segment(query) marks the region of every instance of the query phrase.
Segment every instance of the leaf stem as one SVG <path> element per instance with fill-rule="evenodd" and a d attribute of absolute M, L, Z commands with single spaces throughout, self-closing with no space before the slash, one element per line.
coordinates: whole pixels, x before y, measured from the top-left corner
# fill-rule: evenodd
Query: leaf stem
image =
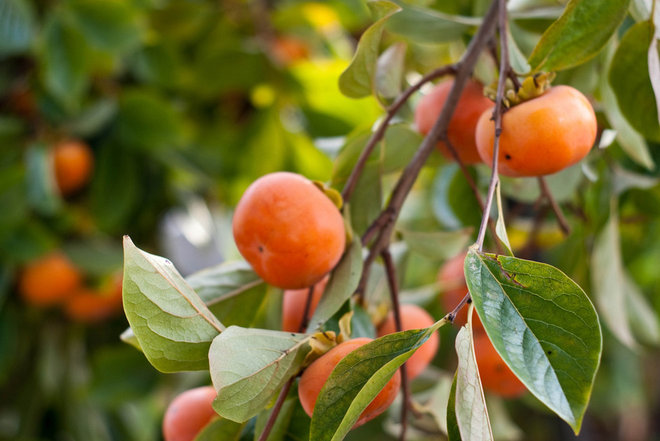
<path fill-rule="evenodd" d="M 487 227 L 490 217 L 490 213 L 496 186 L 499 180 L 498 168 L 499 160 L 499 149 L 500 137 L 502 129 L 502 115 L 504 111 L 503 102 L 503 96 L 507 77 L 507 73 L 511 68 L 509 60 L 508 44 L 506 36 L 506 23 L 507 17 L 506 4 L 506 0 L 496 0 L 499 6 L 497 17 L 497 21 L 500 37 L 500 60 L 499 77 L 496 95 L 495 107 L 493 113 L 493 117 L 495 125 L 495 135 L 494 139 L 492 171 L 485 207 L 476 243 L 477 243 L 479 252 L 483 251 L 483 246 Z"/>
<path fill-rule="evenodd" d="M 392 302 L 396 332 L 400 332 L 403 330 L 402 325 L 402 321 L 400 308 L 398 283 L 396 275 L 396 270 L 391 253 L 387 247 L 381 253 L 385 266 L 390 295 Z M 401 412 L 401 432 L 399 438 L 400 441 L 405 441 L 407 428 L 407 418 L 410 401 L 410 390 L 406 364 L 405 362 L 400 368 L 401 376 L 401 386 L 403 397 L 403 402 Z"/>

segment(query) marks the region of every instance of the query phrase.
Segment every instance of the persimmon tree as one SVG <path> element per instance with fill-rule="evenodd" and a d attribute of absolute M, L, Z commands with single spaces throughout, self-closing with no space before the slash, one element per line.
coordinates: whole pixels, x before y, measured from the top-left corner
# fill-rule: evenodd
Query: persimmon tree
<path fill-rule="evenodd" d="M 208 370 L 217 394 L 213 406 L 218 415 L 200 433 L 196 439 L 235 440 L 252 424 L 256 440 L 283 439 L 290 430 L 298 439 L 343 440 L 368 406 L 394 375 L 401 375 L 401 400 L 396 429 L 402 441 L 422 418 L 404 364 L 437 332 L 450 326 L 460 311 L 469 310 L 467 322 L 447 345 L 455 346 L 457 364 L 450 388 L 441 396 L 446 408 L 431 410 L 449 440 L 494 440 L 486 395 L 502 389 L 503 377 L 488 376 L 487 364 L 511 370 L 506 382 L 526 391 L 579 434 L 603 353 L 601 324 L 611 332 L 604 336 L 632 347 L 659 341 L 657 317 L 622 264 L 619 230 L 622 197 L 629 190 L 655 186 L 653 155 L 647 143 L 660 142 L 656 92 L 660 88 L 655 9 L 642 1 L 569 1 L 556 18 L 548 9 L 500 0 L 485 4 L 480 17 L 468 17 L 385 0 L 367 2 L 374 21 L 361 35 L 350 64 L 337 79 L 340 91 L 350 98 L 375 97 L 382 106 L 382 116 L 368 129 L 348 134 L 334 159 L 332 179 L 316 189 L 342 212 L 347 241 L 340 261 L 331 269 L 321 300 L 311 308 L 315 285 L 310 285 L 297 332 L 283 331 L 272 325 L 279 312 L 271 305 L 285 287 L 266 284 L 246 262 L 231 262 L 183 278 L 167 259 L 142 251 L 127 236 L 124 240 L 123 306 L 131 327 L 121 337 L 141 350 L 154 367 L 163 372 Z M 417 252 L 431 262 L 464 253 L 463 272 L 468 291 L 430 327 L 403 330 L 400 286 L 406 266 L 400 250 Z M 450 126 L 464 90 L 480 80 L 495 103 L 482 114 L 478 137 L 491 147 L 486 164 L 464 164 Z M 295 389 L 307 366 L 347 338 L 374 337 L 375 326 L 383 319 L 390 308 L 397 330 L 359 346 L 339 362 L 319 392 L 310 421 L 301 413 Z M 564 235 L 564 246 L 575 251 L 579 284 L 561 270 L 535 257 L 535 240 L 548 222 Z M 414 102 L 432 81 L 453 79 L 431 127 L 420 136 L 412 123 Z M 466 42 L 458 59 L 417 72 L 406 57 L 429 41 Z M 435 231 L 417 227 L 404 217 L 416 189 L 432 187 L 438 194 L 435 203 L 441 225 Z M 519 222 L 523 210 L 532 220 L 532 229 L 523 245 L 511 241 L 509 233 Z M 450 154 L 432 185 L 424 176 L 425 167 L 433 167 L 438 143 Z M 550 22 L 539 37 L 529 37 L 524 22 L 540 18 Z M 525 178 L 500 177 L 500 162 L 517 161 L 514 175 Z M 268 210 L 240 213 L 262 225 L 268 225 Z M 541 111 L 527 110 L 534 124 L 509 118 L 537 105 Z M 523 138 L 530 141 L 518 150 L 509 144 Z M 309 219 L 289 219 L 297 227 Z M 278 239 L 285 239 L 287 231 L 277 230 Z M 580 74 L 597 80 L 580 81 Z M 637 213 L 635 201 L 627 209 Z"/>

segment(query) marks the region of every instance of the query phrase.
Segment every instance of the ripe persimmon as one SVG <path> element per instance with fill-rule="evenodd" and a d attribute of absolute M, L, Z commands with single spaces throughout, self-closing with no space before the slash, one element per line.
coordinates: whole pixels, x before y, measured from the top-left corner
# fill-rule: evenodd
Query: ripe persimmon
<path fill-rule="evenodd" d="M 233 233 L 236 244 L 241 254 L 252 266 L 256 273 L 271 285 L 284 289 L 300 289 L 319 282 L 338 262 L 345 248 L 345 231 L 342 217 L 338 209 L 328 197 L 311 181 L 300 175 L 287 172 L 276 172 L 261 177 L 250 185 L 237 205 L 233 220 Z"/>
<path fill-rule="evenodd" d="M 311 417 L 319 394 L 334 368 L 344 357 L 354 350 L 373 340 L 369 338 L 356 338 L 339 344 L 323 355 L 306 368 L 301 377 L 298 389 L 298 393 L 301 404 L 306 413 Z M 357 427 L 376 417 L 385 411 L 395 399 L 399 389 L 401 380 L 399 371 L 397 371 L 375 398 L 362 413 L 353 427 Z"/>
<path fill-rule="evenodd" d="M 74 265 L 65 255 L 59 252 L 54 252 L 29 263 L 22 270 L 18 280 L 18 290 L 25 300 L 31 304 L 42 307 L 55 305 L 63 302 L 72 295 L 79 288 L 82 279 L 80 271 Z"/>
<path fill-rule="evenodd" d="M 540 176 L 555 173 L 578 162 L 587 155 L 594 143 L 597 131 L 597 122 L 593 108 L 585 96 L 580 92 L 572 87 L 560 85 L 550 88 L 542 95 L 516 105 L 503 114 L 499 150 L 499 173 L 511 177 Z M 482 113 L 476 128 L 477 147 L 482 160 L 487 164 L 493 164 L 494 123 L 491 119 L 492 108 Z"/>
<path fill-rule="evenodd" d="M 417 377 L 430 363 L 434 358 L 439 346 L 439 338 L 438 334 L 434 332 L 428 339 L 406 362 L 407 374 L 410 379 Z M 435 321 L 431 315 L 424 309 L 414 304 L 401 304 L 400 309 L 402 331 L 424 328 L 431 326 Z M 394 313 L 390 312 L 386 319 L 378 328 L 378 337 L 396 332 Z"/>
<path fill-rule="evenodd" d="M 285 290 L 283 295 L 282 314 L 282 330 L 289 332 L 299 332 L 305 310 L 309 288 L 294 290 Z M 327 276 L 314 285 L 310 307 L 308 313 L 311 316 L 319 303 L 328 281 Z"/>
<path fill-rule="evenodd" d="M 463 163 L 468 164 L 473 164 L 481 162 L 481 158 L 477 150 L 475 138 L 475 129 L 480 116 L 487 109 L 492 108 L 493 102 L 483 95 L 483 86 L 475 80 L 469 80 L 463 90 L 449 124 L 447 134 L 448 139 Z M 447 80 L 436 85 L 430 93 L 421 98 L 415 110 L 415 120 L 418 130 L 425 135 L 429 132 L 440 114 L 443 108 L 454 82 L 453 80 Z M 452 161 L 454 158 L 445 143 L 439 142 L 437 146 L 443 155 Z"/>
<path fill-rule="evenodd" d="M 464 272 L 464 262 L 467 253 L 465 252 L 448 259 L 442 266 L 438 274 L 438 278 L 442 291 L 440 299 L 445 312 L 447 313 L 453 310 L 465 296 L 468 292 Z M 459 327 L 464 325 L 467 321 L 468 305 L 465 305 L 457 314 L 454 319 L 453 323 Z M 483 326 L 476 312 L 473 315 L 473 328 L 474 332 L 478 332 L 483 331 Z"/>
<path fill-rule="evenodd" d="M 89 180 L 93 171 L 94 160 L 92 152 L 88 145 L 80 141 L 74 140 L 66 140 L 56 144 L 53 149 L 53 157 L 56 182 L 60 192 L 64 196 L 70 195 L 81 189 Z"/>
<path fill-rule="evenodd" d="M 482 384 L 484 389 L 500 396 L 508 398 L 513 398 L 522 395 L 526 390 L 524 384 L 519 380 L 502 359 L 485 333 L 474 334 L 474 346 L 476 359 Z"/>
<path fill-rule="evenodd" d="M 203 428 L 217 415 L 212 406 L 212 403 L 217 394 L 215 390 L 212 386 L 204 386 L 185 391 L 176 397 L 169 405 L 165 413 L 163 420 L 163 436 L 165 441 L 192 441 Z"/>

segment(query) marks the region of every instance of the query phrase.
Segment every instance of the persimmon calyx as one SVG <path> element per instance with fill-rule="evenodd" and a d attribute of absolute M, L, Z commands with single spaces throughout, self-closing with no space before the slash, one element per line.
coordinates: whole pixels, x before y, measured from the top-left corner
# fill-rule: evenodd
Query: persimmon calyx
<path fill-rule="evenodd" d="M 503 104 L 508 108 L 543 95 L 551 86 L 553 81 L 556 76 L 554 72 L 542 72 L 526 77 L 523 81 L 517 91 L 512 80 L 507 78 L 505 85 L 505 90 L 503 96 Z M 488 86 L 484 88 L 484 95 L 496 102 L 497 88 L 498 81 L 495 81 Z"/>
<path fill-rule="evenodd" d="M 335 189 L 328 186 L 324 183 L 320 181 L 314 180 L 313 183 L 320 190 L 324 193 L 339 210 L 341 210 L 343 206 L 343 199 L 340 193 Z"/>

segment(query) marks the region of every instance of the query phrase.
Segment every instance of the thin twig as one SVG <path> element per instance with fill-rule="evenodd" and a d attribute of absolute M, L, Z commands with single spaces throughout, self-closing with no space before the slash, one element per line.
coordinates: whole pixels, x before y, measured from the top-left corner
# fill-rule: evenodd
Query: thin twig
<path fill-rule="evenodd" d="M 388 248 L 385 248 L 381 254 L 384 262 L 393 308 L 394 318 L 396 331 L 400 332 L 403 330 L 400 310 L 399 293 L 398 284 L 396 274 L 396 268 L 393 261 L 392 256 Z M 410 400 L 410 390 L 406 364 L 404 363 L 400 368 L 402 385 L 403 403 L 401 413 L 401 431 L 399 441 L 405 441 L 405 437 L 407 429 L 407 417 Z"/>
<path fill-rule="evenodd" d="M 477 239 L 478 251 L 483 251 L 486 228 L 488 224 L 496 186 L 499 180 L 498 168 L 499 160 L 499 145 L 502 128 L 503 98 L 507 77 L 506 73 L 510 68 L 508 46 L 506 35 L 506 0 L 496 0 L 499 6 L 498 11 L 498 27 L 500 34 L 500 72 L 496 96 L 495 108 L 493 112 L 493 117 L 495 125 L 495 134 L 493 150 L 493 155 L 492 172 L 484 211 Z"/>
<path fill-rule="evenodd" d="M 285 384 L 281 390 L 279 395 L 263 431 L 259 437 L 257 441 L 266 441 L 270 433 L 281 410 L 282 406 L 295 379 L 295 376 L 292 376 Z"/>
<path fill-rule="evenodd" d="M 307 327 L 309 322 L 309 313 L 310 313 L 314 290 L 316 285 L 311 285 L 308 290 L 301 323 L 298 329 L 299 333 L 304 331 Z"/>
<path fill-rule="evenodd" d="M 483 20 L 483 23 L 470 43 L 463 57 L 456 66 L 456 71 L 453 84 L 442 111 L 430 131 L 425 138 L 411 161 L 402 173 L 393 190 L 386 209 L 393 213 L 391 220 L 383 225 L 371 246 L 369 254 L 365 262 L 364 268 L 373 262 L 389 244 L 390 238 L 398 215 L 404 202 L 423 166 L 435 147 L 437 143 L 446 131 L 459 98 L 472 72 L 479 55 L 490 37 L 494 29 L 494 23 L 499 3 L 494 1 Z M 364 286 L 365 273 L 363 273 L 360 285 Z"/>
<path fill-rule="evenodd" d="M 258 441 L 266 441 L 270 433 L 281 410 L 283 404 L 295 378 L 295 376 L 289 379 L 282 388 L 275 404 L 262 433 L 258 439 Z M 301 333 L 305 330 L 308 324 L 312 301 L 315 285 L 311 285 L 308 290 L 302 320 L 298 328 L 297 332 Z"/>
<path fill-rule="evenodd" d="M 372 135 L 362 152 L 346 183 L 342 192 L 342 196 L 345 201 L 350 198 L 370 155 L 379 141 L 383 138 L 390 121 L 410 97 L 426 83 L 435 79 L 456 72 L 456 66 L 452 64 L 441 67 L 432 71 L 424 76 L 417 82 L 404 91 L 387 109 L 386 115 L 379 125 L 377 129 Z"/>
<path fill-rule="evenodd" d="M 546 180 L 542 175 L 538 179 L 539 184 L 542 195 L 546 198 L 550 205 L 556 217 L 561 230 L 564 234 L 566 236 L 570 235 L 571 229 L 563 213 L 561 208 L 552 194 Z"/>

